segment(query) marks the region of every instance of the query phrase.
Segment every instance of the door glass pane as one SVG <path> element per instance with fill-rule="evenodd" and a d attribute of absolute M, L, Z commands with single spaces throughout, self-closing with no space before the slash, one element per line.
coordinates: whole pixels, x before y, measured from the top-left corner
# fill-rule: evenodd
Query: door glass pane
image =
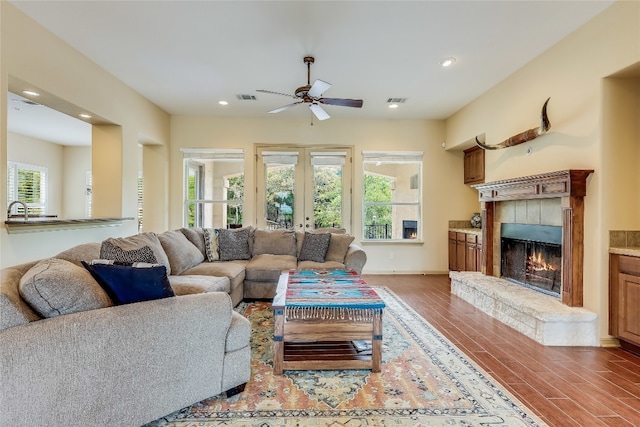
<path fill-rule="evenodd" d="M 333 227 L 338 228 L 342 227 L 342 166 L 338 165 L 313 165 L 313 202 L 314 222 L 315 228 Z"/>
<path fill-rule="evenodd" d="M 267 229 L 293 229 L 294 201 L 294 186 L 295 164 L 275 164 L 271 163 L 266 165 L 266 223 Z"/>

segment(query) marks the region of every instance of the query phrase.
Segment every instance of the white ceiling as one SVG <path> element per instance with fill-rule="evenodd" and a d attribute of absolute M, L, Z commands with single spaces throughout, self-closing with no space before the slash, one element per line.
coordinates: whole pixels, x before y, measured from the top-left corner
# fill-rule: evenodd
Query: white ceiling
<path fill-rule="evenodd" d="M 267 116 L 267 111 L 292 102 L 292 98 L 255 92 L 258 88 L 290 94 L 308 81 L 303 57 L 309 55 L 317 59 L 311 67 L 311 82 L 319 78 L 334 85 L 323 95 L 330 97 L 364 99 L 363 109 L 325 105 L 325 109 L 332 117 L 391 119 L 446 118 L 514 72 L 609 6 L 614 1 L 518 1 L 306 1 L 11 1 L 18 8 L 122 81 L 168 112 L 176 115 Z M 309 109 L 300 106 L 278 114 L 283 117 L 309 117 Z M 387 100 L 391 97 L 408 98 L 398 109 L 389 110 Z M 439 65 L 440 59 L 450 56 L 458 58 L 454 66 L 444 69 Z M 255 95 L 256 101 L 237 100 L 239 94 Z M 224 108 L 218 104 L 221 99 L 229 102 Z M 540 93 L 543 101 L 548 94 Z"/>

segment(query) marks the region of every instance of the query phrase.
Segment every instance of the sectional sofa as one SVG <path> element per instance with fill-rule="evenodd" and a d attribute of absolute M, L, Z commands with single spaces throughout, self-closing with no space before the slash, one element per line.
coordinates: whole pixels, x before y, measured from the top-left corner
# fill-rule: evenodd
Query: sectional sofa
<path fill-rule="evenodd" d="M 138 426 L 213 395 L 241 390 L 250 377 L 250 323 L 232 309 L 243 299 L 269 298 L 273 296 L 281 270 L 296 268 L 346 268 L 361 271 L 366 259 L 364 251 L 352 243 L 352 237 L 337 233 L 298 233 L 283 230 L 268 231 L 246 228 L 233 230 L 186 229 L 168 231 L 160 234 L 148 233 L 75 246 L 52 257 L 0 270 L 0 425 L 95 426 Z M 149 278 L 152 271 L 161 271 L 162 275 L 150 280 L 158 294 L 143 300 L 129 299 L 137 279 L 112 287 L 113 271 Z M 114 260 L 120 263 L 131 261 L 131 266 L 110 265 Z"/>

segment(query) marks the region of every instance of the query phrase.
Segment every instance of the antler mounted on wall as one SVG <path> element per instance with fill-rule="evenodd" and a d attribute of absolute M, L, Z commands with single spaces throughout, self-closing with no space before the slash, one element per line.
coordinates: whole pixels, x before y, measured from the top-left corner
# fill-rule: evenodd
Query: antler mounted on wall
<path fill-rule="evenodd" d="M 524 143 L 530 141 L 547 132 L 551 126 L 547 114 L 547 105 L 550 99 L 548 97 L 543 106 L 541 112 L 541 122 L 540 127 L 534 128 L 528 130 L 513 136 L 502 142 L 494 145 L 488 145 L 479 141 L 477 135 L 475 139 L 476 144 L 486 150 L 493 150 L 506 148 Z"/>

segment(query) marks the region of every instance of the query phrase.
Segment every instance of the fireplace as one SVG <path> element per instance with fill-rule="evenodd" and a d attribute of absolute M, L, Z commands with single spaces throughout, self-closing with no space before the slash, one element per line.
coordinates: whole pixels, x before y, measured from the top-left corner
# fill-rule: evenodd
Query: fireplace
<path fill-rule="evenodd" d="M 404 220 L 402 221 L 403 227 L 403 239 L 416 239 L 417 237 L 417 221 L 411 220 Z"/>
<path fill-rule="evenodd" d="M 584 199 L 586 195 L 587 179 L 594 170 L 573 170 L 573 169 L 473 185 L 479 191 L 482 213 L 482 242 L 483 252 L 481 260 L 481 272 L 487 276 L 500 275 L 497 270 L 501 268 L 499 224 L 505 222 L 527 222 L 531 224 L 551 224 L 560 225 L 562 230 L 561 250 L 562 254 L 561 271 L 561 300 L 563 304 L 573 307 L 580 307 L 583 303 L 583 291 Z M 527 212 L 524 216 L 516 215 L 510 221 L 502 221 L 494 216 L 497 214 L 496 206 L 504 202 L 514 201 L 518 204 L 528 206 L 530 201 L 553 199 L 559 200 L 560 217 L 557 223 L 540 220 L 536 221 L 528 221 L 528 217 L 535 212 Z M 542 218 L 545 209 L 541 205 L 537 217 Z M 524 217 L 527 221 L 520 221 Z"/>
<path fill-rule="evenodd" d="M 562 227 L 557 226 L 504 223 L 501 226 L 501 276 L 505 279 L 545 294 L 559 298 L 561 293 L 562 267 Z"/>

